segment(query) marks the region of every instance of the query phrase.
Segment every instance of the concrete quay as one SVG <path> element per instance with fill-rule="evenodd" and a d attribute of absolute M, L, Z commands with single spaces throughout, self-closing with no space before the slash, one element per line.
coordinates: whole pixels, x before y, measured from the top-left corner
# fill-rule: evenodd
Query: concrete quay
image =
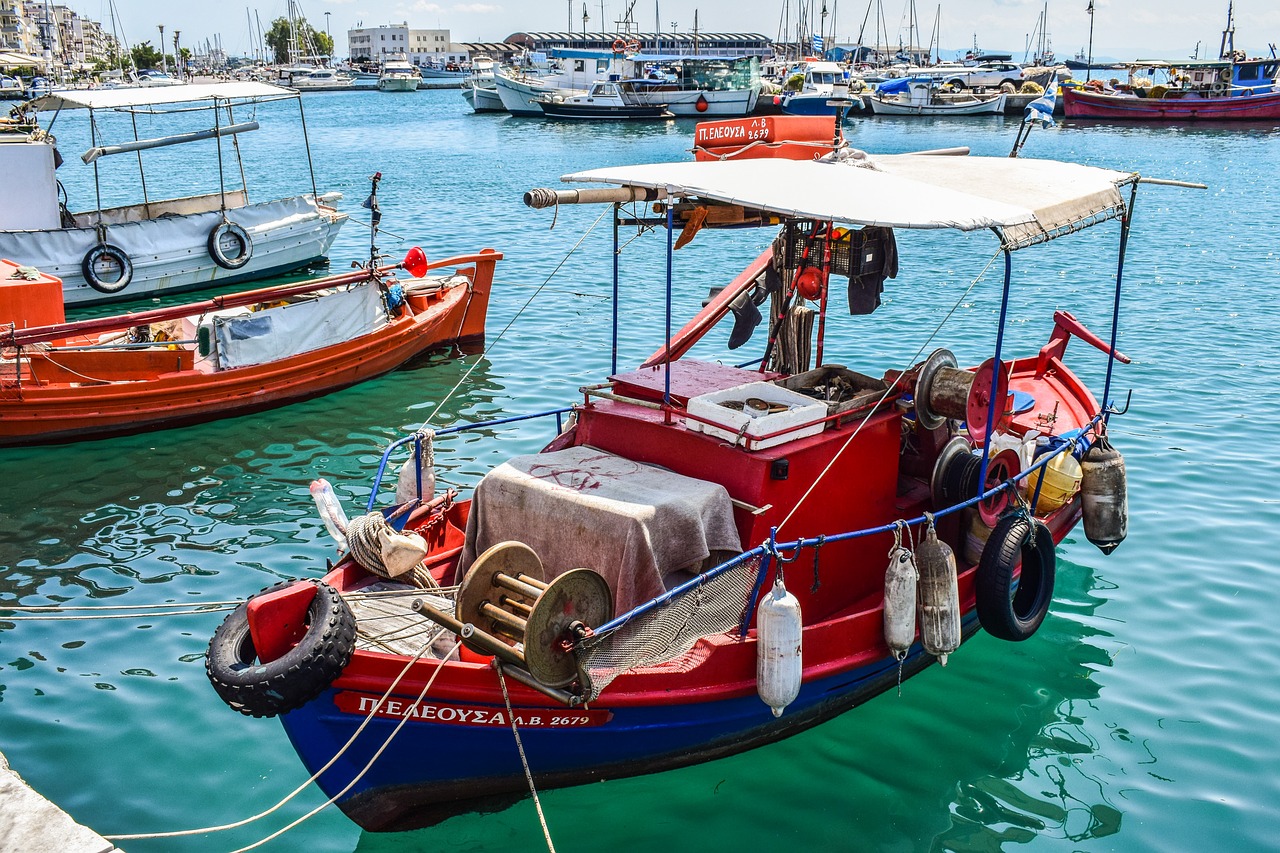
<path fill-rule="evenodd" d="M 16 772 L 10 768 L 4 755 L 0 752 L 0 853 L 109 853 L 118 849 L 114 844 L 78 823 L 54 804 L 29 787 Z"/>

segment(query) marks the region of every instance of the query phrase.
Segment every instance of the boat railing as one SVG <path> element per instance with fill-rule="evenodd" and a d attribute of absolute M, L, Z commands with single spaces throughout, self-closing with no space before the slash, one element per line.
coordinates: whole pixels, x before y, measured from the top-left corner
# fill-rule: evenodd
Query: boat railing
<path fill-rule="evenodd" d="M 564 430 L 563 415 L 573 411 L 573 406 L 458 425 L 429 431 L 433 438 L 453 434 L 486 429 L 518 422 L 553 416 L 556 418 L 556 436 Z M 428 433 L 425 428 L 391 443 L 382 454 L 367 504 L 366 512 L 374 511 L 380 489 L 388 465 L 393 455 L 401 448 L 412 443 L 415 463 L 421 470 L 421 461 L 425 439 Z M 421 482 L 418 482 L 418 493 L 421 494 Z"/>
<path fill-rule="evenodd" d="M 1092 443 L 1090 435 L 1107 414 L 1119 413 L 1108 409 L 1094 416 L 1088 424 L 1069 437 L 1059 437 L 1056 445 L 1043 453 L 1025 470 L 960 503 L 909 519 L 903 519 L 875 527 L 784 542 L 776 541 L 777 527 L 772 530 L 769 540 L 697 575 L 693 578 L 652 599 L 637 606 L 595 629 L 595 636 L 607 635 L 629 624 L 638 617 L 665 606 L 686 595 L 698 592 L 709 582 L 753 559 L 759 559 L 759 564 L 747 605 L 742 611 L 737 627 L 740 636 L 746 635 L 761 590 L 775 562 L 788 563 L 797 560 L 804 549 L 818 549 L 824 545 L 888 533 L 900 528 L 931 524 L 936 520 L 978 505 L 1006 491 L 1016 495 L 1017 484 L 1043 469 L 1062 453 L 1084 454 Z M 1019 499 L 1023 510 L 1034 516 L 1045 477 L 1040 477 L 1030 499 Z"/>

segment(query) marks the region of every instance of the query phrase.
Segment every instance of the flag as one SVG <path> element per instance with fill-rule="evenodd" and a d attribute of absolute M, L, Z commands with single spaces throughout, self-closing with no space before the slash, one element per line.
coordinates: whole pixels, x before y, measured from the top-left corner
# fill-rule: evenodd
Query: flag
<path fill-rule="evenodd" d="M 371 219 L 373 227 L 377 228 L 380 223 L 381 215 L 379 203 L 375 191 L 362 202 L 361 207 L 371 211 Z"/>
<path fill-rule="evenodd" d="M 812 38 L 812 48 L 814 52 L 820 54 L 823 50 L 823 37 L 815 34 Z"/>
<path fill-rule="evenodd" d="M 1055 107 L 1055 90 L 1051 87 L 1045 94 L 1029 103 L 1024 110 L 1024 122 L 1031 121 L 1039 121 L 1043 129 L 1055 125 L 1053 114 Z"/>

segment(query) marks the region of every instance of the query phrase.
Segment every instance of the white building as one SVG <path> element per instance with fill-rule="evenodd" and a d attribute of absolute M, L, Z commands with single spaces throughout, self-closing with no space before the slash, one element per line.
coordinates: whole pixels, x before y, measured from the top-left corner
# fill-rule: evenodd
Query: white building
<path fill-rule="evenodd" d="M 449 29 L 411 29 L 406 23 L 356 28 L 348 31 L 348 54 L 353 62 L 378 62 L 390 54 L 404 54 L 410 62 L 420 65 L 444 65 L 451 62 L 462 63 L 468 61 L 468 53 L 465 45 L 452 43 Z"/>

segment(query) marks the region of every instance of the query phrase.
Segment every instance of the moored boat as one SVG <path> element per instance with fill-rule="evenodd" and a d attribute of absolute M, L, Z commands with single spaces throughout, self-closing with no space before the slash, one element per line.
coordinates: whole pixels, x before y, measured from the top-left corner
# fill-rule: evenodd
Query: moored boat
<path fill-rule="evenodd" d="M 1178 122 L 1205 121 L 1251 121 L 1280 119 L 1280 59 L 1273 55 L 1267 58 L 1251 58 L 1234 48 L 1234 24 L 1232 8 L 1229 4 L 1227 27 L 1223 30 L 1219 59 L 1168 61 L 1140 61 L 1128 64 L 1128 79 L 1125 84 L 1114 78 L 1109 86 L 1100 80 L 1091 80 L 1082 87 L 1063 87 L 1064 114 L 1069 118 Z"/>
<path fill-rule="evenodd" d="M 550 94 L 544 96 L 536 102 L 546 117 L 555 119 L 588 120 L 663 119 L 674 117 L 665 103 L 639 102 L 623 93 L 616 82 L 596 82 L 586 94 L 565 96 Z"/>
<path fill-rule="evenodd" d="M 866 96 L 865 101 L 871 113 L 878 115 L 907 116 L 944 116 L 1003 115 L 1007 95 L 1003 92 L 992 94 L 978 94 L 970 92 L 943 95 L 939 90 L 938 84 L 930 78 L 904 78 L 878 85 L 874 93 Z"/>
<path fill-rule="evenodd" d="M 419 70 L 400 53 L 386 58 L 380 69 L 377 84 L 378 91 L 387 92 L 409 92 L 417 90 L 420 79 Z"/>
<path fill-rule="evenodd" d="M 229 178 L 240 161 L 240 145 L 230 146 L 225 138 L 257 130 L 258 120 L 225 121 L 225 113 L 276 100 L 299 100 L 299 93 L 264 83 L 242 82 L 164 87 L 57 91 L 32 102 L 21 120 L 0 128 L 0 159 L 8 183 L 0 204 L 0 257 L 11 258 L 62 280 L 67 305 L 85 305 L 248 281 L 283 273 L 323 260 L 347 215 L 333 207 L 341 194 L 318 195 L 311 174 L 310 193 L 250 203 L 247 185 L 236 186 Z M 146 192 L 142 151 L 212 139 L 221 140 L 205 181 L 212 181 L 214 192 L 182 198 L 158 198 Z M 62 157 L 49 132 L 60 111 L 88 110 L 91 144 L 79 159 L 92 166 L 96 196 L 89 205 L 63 199 L 55 170 Z M 193 112 L 209 116 L 208 128 L 146 139 L 138 138 L 136 121 L 131 139 L 118 142 L 103 140 L 99 124 L 106 117 L 143 115 L 174 123 L 187 121 Z M 139 158 L 138 204 L 105 206 L 100 191 L 99 160 L 127 153 Z M 41 111 L 55 115 L 44 128 L 35 121 Z M 58 132 L 64 147 L 71 136 Z M 118 122 L 108 125 L 113 131 L 126 125 Z M 299 143 L 306 149 L 305 131 Z"/>
<path fill-rule="evenodd" d="M 1014 642 L 1033 636 L 1052 600 L 1056 544 L 1080 522 L 1108 553 L 1124 537 L 1124 484 L 1103 440 L 1112 406 L 1118 316 L 1110 316 L 1109 343 L 1064 311 L 1044 312 L 1045 344 L 1011 358 L 998 331 L 990 360 L 966 370 L 945 350 L 873 376 L 840 366 L 823 329 L 838 302 L 863 315 L 877 310 L 881 285 L 897 273 L 896 231 L 922 228 L 994 233 L 1005 262 L 1004 289 L 988 292 L 1007 308 L 1015 252 L 1115 220 L 1127 243 L 1136 174 L 1050 161 L 857 153 L 842 149 L 825 161 L 761 160 L 624 166 L 568 176 L 606 188 L 530 191 L 525 200 L 537 208 L 569 203 L 660 204 L 645 220 L 684 242 L 714 227 L 783 226 L 768 248 L 640 366 L 583 388 L 570 422 L 542 452 L 513 458 L 484 475 L 470 500 L 432 492 L 429 458 L 447 451 L 446 433 L 492 430 L 497 422 L 408 436 L 385 454 L 416 448 L 393 505 L 382 508 L 376 481 L 364 516 L 347 521 L 318 482 L 313 490 L 347 551 L 323 580 L 285 584 L 250 600 L 225 621 L 211 641 L 207 669 L 216 690 L 233 708 L 256 717 L 279 714 L 288 736 L 325 794 L 367 830 L 407 829 L 468 810 L 496 808 L 538 788 L 565 786 L 695 764 L 776 741 L 838 715 L 954 653 L 979 628 Z M 687 358 L 690 348 L 732 313 L 738 343 L 768 314 L 761 367 L 748 370 Z M 1072 368 L 1090 354 L 1106 377 L 1098 397 Z M 905 324 L 909 293 L 886 308 Z M 423 555 L 394 561 L 377 542 Z M 966 548 L 964 530 L 985 530 L 987 541 Z M 1072 471 L 1083 453 L 1083 485 Z M 938 330 L 926 329 L 920 355 Z"/>
<path fill-rule="evenodd" d="M 502 255 L 492 250 L 430 263 L 417 248 L 401 264 L 381 266 L 304 282 L 221 296 L 202 302 L 69 323 L 63 321 L 61 282 L 28 268 L 23 278 L 12 263 L 0 262 L 0 308 L 7 312 L 0 335 L 0 446 L 67 442 L 148 431 L 245 414 L 324 394 L 382 375 L 427 352 L 452 345 L 481 343 L 494 267 Z M 427 277 L 429 270 L 452 268 L 457 272 Z M 397 270 L 408 271 L 408 278 L 396 279 Z"/>

